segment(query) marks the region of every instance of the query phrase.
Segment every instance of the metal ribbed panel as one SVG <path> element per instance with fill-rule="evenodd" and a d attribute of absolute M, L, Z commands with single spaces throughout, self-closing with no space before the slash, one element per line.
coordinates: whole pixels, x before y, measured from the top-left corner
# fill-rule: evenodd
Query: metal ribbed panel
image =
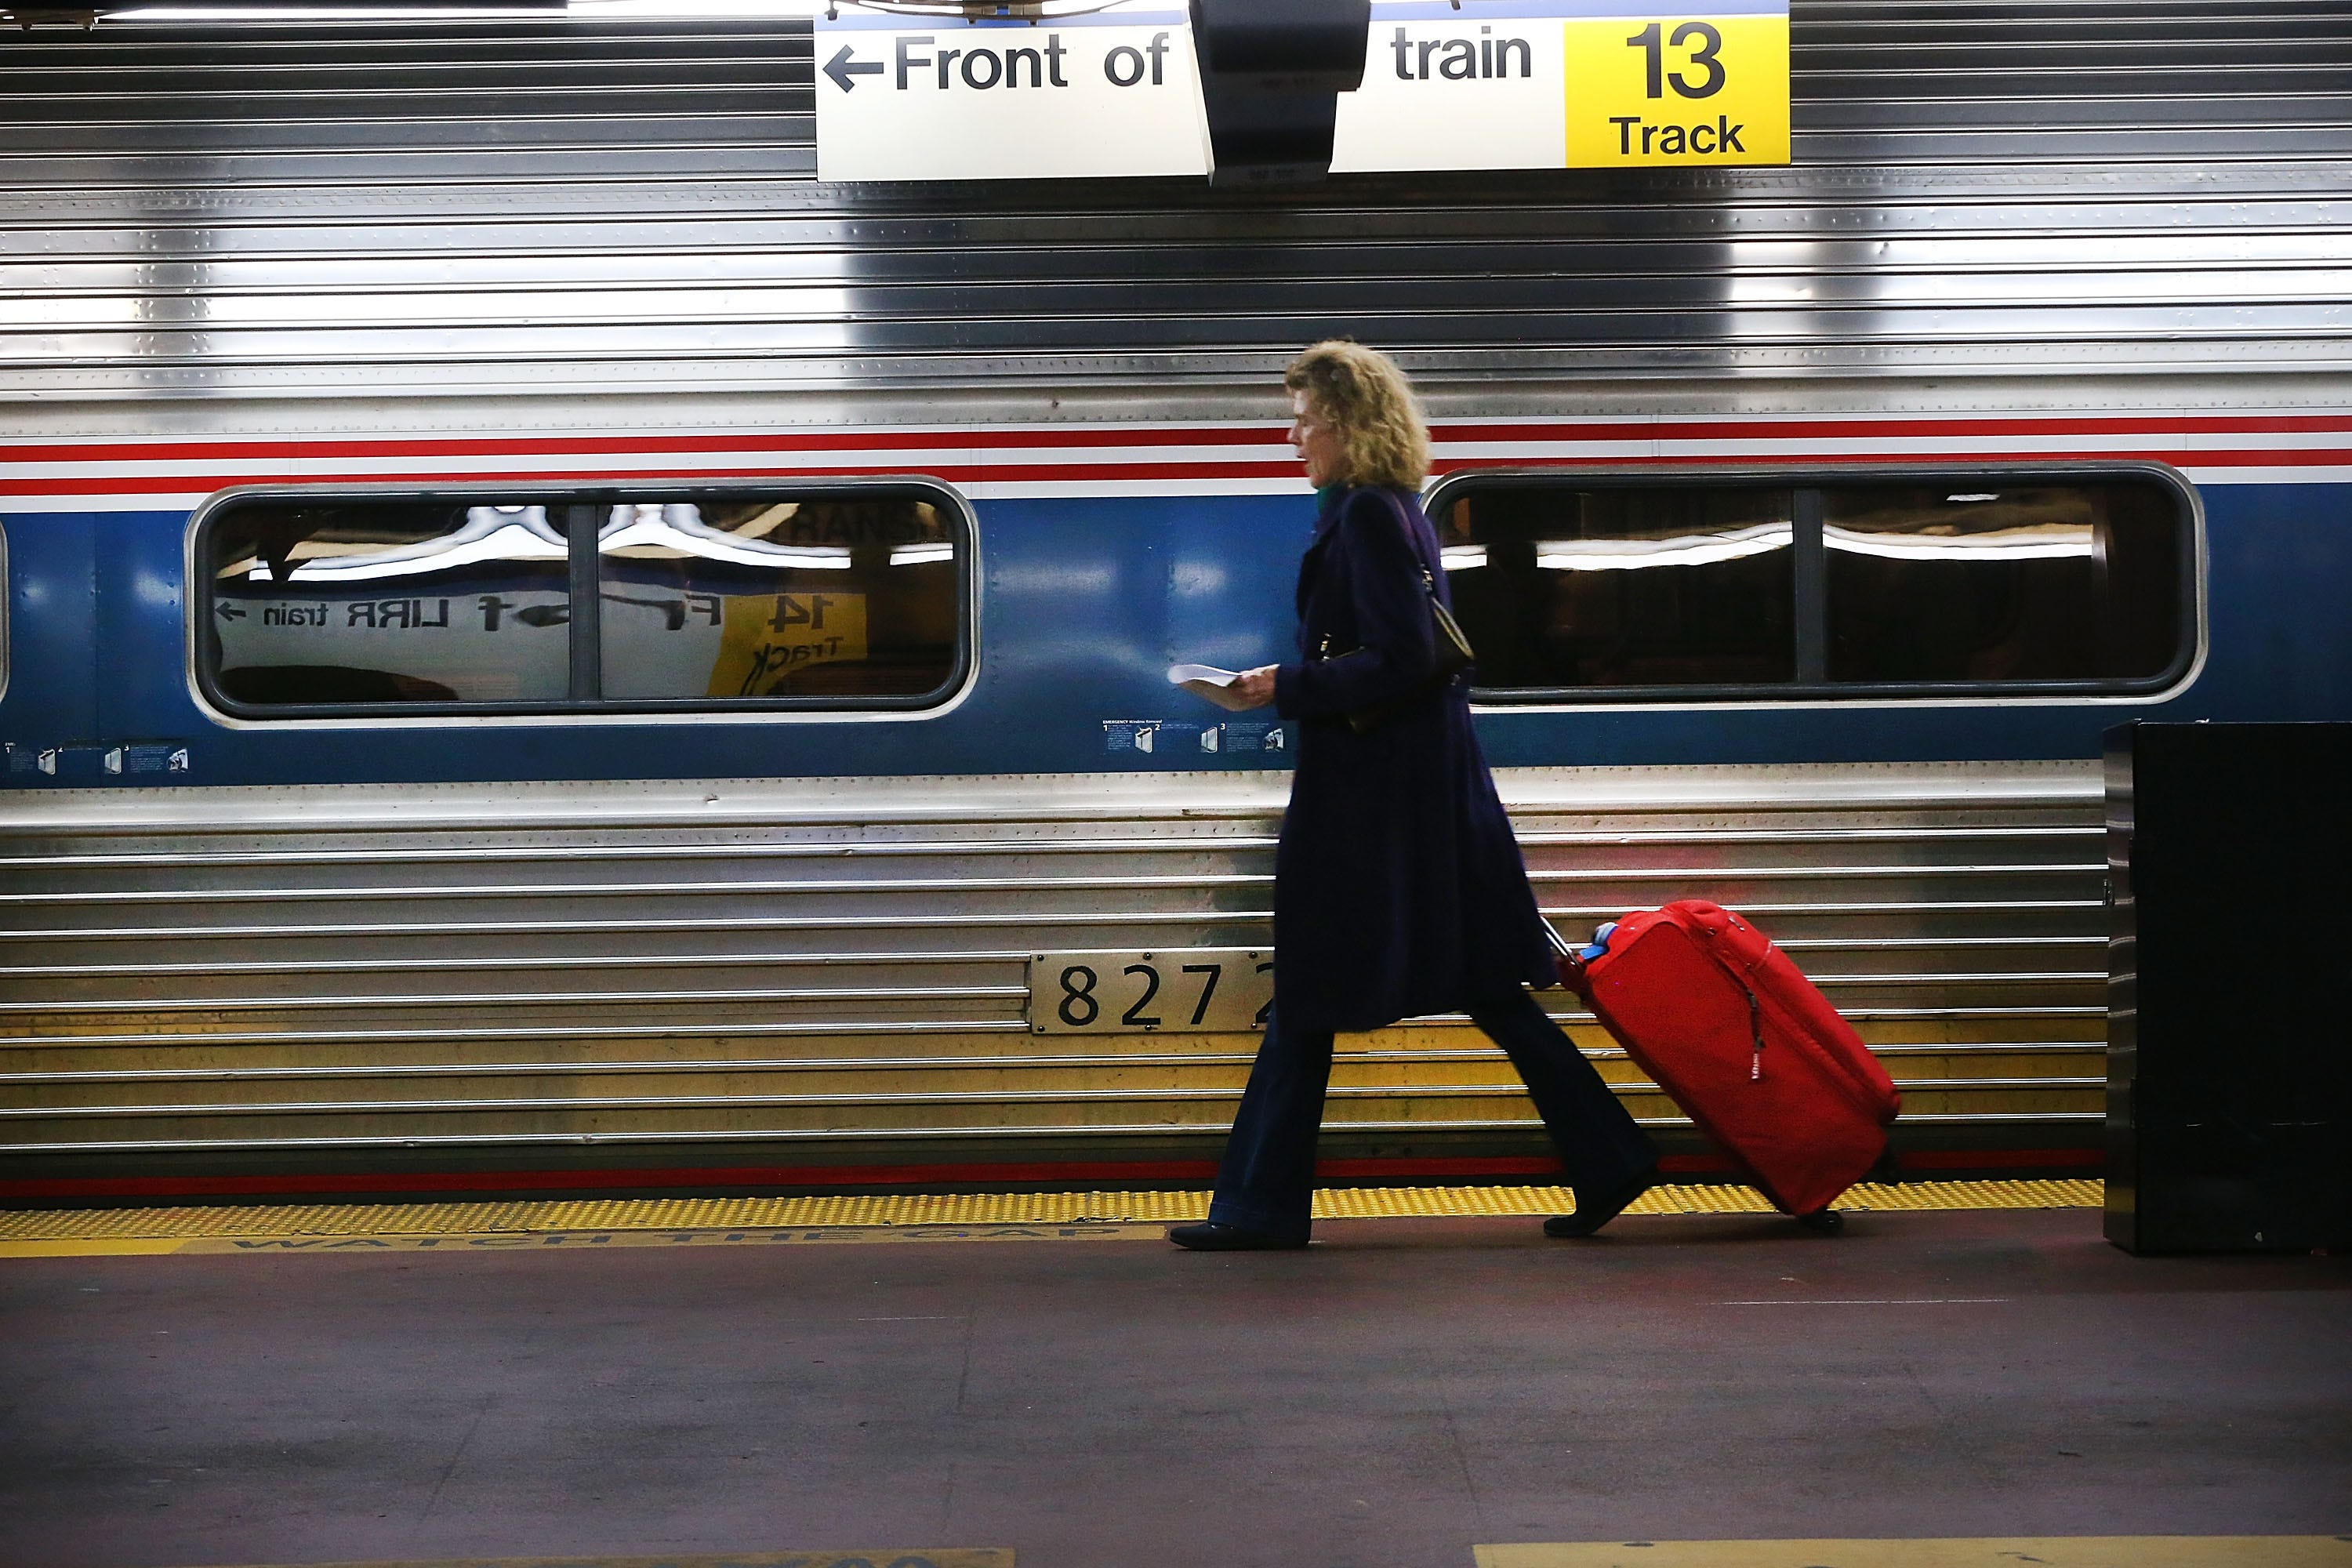
<path fill-rule="evenodd" d="M 1339 330 L 1402 349 L 1444 410 L 1577 407 L 1651 377 L 1671 407 L 1764 407 L 1770 383 L 1719 372 L 1913 379 L 1839 395 L 1886 406 L 1955 372 L 2340 373 L 2352 366 L 2352 20 L 2337 4 L 1798 3 L 1794 168 L 1341 180 L 1301 192 L 1212 193 L 1194 182 L 845 188 L 814 183 L 806 28 L 723 24 L 420 23 L 0 34 L 0 389 L 20 426 L 74 433 L 639 428 L 668 421 L 1025 418 L 1153 416 L 1171 408 L 1265 412 L 1265 373 L 1300 342 Z M 1263 945 L 1277 783 L 1224 777 L 1010 785 L 723 787 L 720 800 L 631 788 L 20 796 L 0 818 L 0 1143 L 32 1151 L 558 1147 L 590 1142 L 920 1148 L 960 1138 L 1034 1144 L 1087 1130 L 1136 1142 L 1224 1124 L 1252 1043 L 1243 1037 L 1107 1041 L 1028 1036 L 1019 1016 L 1023 955 L 1034 948 Z M 2095 1118 L 2102 1003 L 2096 779 L 2086 769 L 1521 775 L 1508 782 L 1542 898 L 1570 927 L 1685 893 L 1754 913 L 1886 1054 L 1916 1121 Z M 1471 1031 L 1432 1026 L 1350 1041 L 1332 1115 L 1357 1130 L 1488 1129 L 1526 1121 L 1506 1065 Z M 2206 407 L 2262 397 L 2207 381 L 2142 395 Z M 562 396 L 461 410 L 452 397 L 520 388 Z M 1672 1113 L 1612 1058 L 1640 1114 Z M 739 406 L 718 391 L 811 391 Z"/>
<path fill-rule="evenodd" d="M 2343 368 L 2352 325 L 2352 20 L 2337 4 L 1988 6 L 1897 0 L 1801 0 L 1794 11 L 1794 168 L 1342 179 L 1303 192 L 1212 193 L 1194 181 L 836 188 L 814 183 L 807 25 L 546 22 L 261 25 L 199 29 L 111 23 L 91 36 L 48 31 L 0 37 L 0 395 L 579 387 L 589 367 L 629 363 L 629 386 L 1150 385 L 1251 382 L 1296 343 L 1340 329 L 1405 351 L 1443 396 L 1528 376 L 1752 368 L 1881 373 L 1957 363 L 2067 370 L 2158 364 Z"/>
<path fill-rule="evenodd" d="M 1069 790 L 972 785 L 951 805 L 910 784 L 724 785 L 689 795 L 638 786 L 82 796 L 26 800 L 0 815 L 0 1155 L 131 1153 L 627 1144 L 923 1145 L 947 1140 L 1214 1137 L 1230 1119 L 1255 1040 L 1243 1036 L 1032 1037 L 1024 1024 L 1024 961 L 1032 949 L 1265 945 L 1278 775 L 1084 781 L 1080 805 Z M 1708 896 L 1746 910 L 1780 940 L 1886 1057 L 1919 1123 L 2095 1119 L 2103 1014 L 2098 796 L 2089 767 L 1512 774 L 1507 785 L 1543 904 L 1570 931 L 1674 896 Z M 1349 1039 L 1334 1086 L 1332 1125 L 1360 1132 L 1505 1134 L 1530 1119 L 1508 1065 L 1472 1030 L 1436 1022 Z M 1582 1016 L 1567 1015 L 1642 1116 L 1676 1117 Z"/>

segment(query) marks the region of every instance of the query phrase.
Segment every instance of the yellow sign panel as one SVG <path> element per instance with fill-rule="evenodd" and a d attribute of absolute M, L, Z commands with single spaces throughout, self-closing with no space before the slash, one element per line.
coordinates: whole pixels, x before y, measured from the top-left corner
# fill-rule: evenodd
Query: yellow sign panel
<path fill-rule="evenodd" d="M 714 698 L 762 696 L 775 694 L 797 670 L 821 664 L 867 658 L 866 595 L 861 593 L 801 593 L 781 595 L 729 596 L 725 602 L 721 647 L 712 669 L 707 695 Z"/>
<path fill-rule="evenodd" d="M 1787 16 L 1778 15 L 1577 19 L 1563 23 L 1567 164 L 1571 167 L 1707 164 L 1777 164 L 1790 162 L 1790 34 Z"/>

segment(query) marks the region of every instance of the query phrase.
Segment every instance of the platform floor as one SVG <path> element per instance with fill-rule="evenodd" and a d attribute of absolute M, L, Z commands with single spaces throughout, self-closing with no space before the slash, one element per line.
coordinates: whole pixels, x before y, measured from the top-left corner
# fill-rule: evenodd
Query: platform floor
<path fill-rule="evenodd" d="M 1528 1217 L 1334 1219 L 1304 1254 L 1180 1254 L 1123 1225 L 1079 1225 L 984 1246 L 878 1231 L 886 1245 L 601 1245 L 518 1234 L 491 1247 L 268 1246 L 157 1255 L 15 1256 L 0 1264 L 0 1560 L 11 1568 L 996 1548 L 1025 1568 L 1194 1568 L 1200 1564 L 1469 1568 L 1480 1545 L 1624 1541 L 2352 1533 L 2352 1258 L 2132 1259 L 2102 1241 L 2095 1210 L 1862 1212 L 1833 1239 L 1754 1214 L 1630 1215 L 1596 1243 L 1547 1243 Z"/>

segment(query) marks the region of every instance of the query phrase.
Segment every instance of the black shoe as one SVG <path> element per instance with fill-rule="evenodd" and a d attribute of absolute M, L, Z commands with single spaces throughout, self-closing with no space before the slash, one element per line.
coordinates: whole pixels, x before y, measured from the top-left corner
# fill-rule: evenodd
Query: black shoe
<path fill-rule="evenodd" d="M 1167 1233 L 1170 1242 L 1189 1250 L 1221 1251 L 1303 1249 L 1308 1245 L 1306 1237 L 1293 1240 L 1219 1223 L 1207 1223 L 1173 1226 Z"/>
<path fill-rule="evenodd" d="M 1622 1185 L 1587 1200 L 1583 1194 L 1578 1194 L 1578 1207 L 1572 1215 L 1550 1217 L 1544 1222 L 1544 1235 L 1555 1238 L 1580 1238 L 1592 1237 L 1659 1181 L 1658 1172 L 1654 1166 Z"/>

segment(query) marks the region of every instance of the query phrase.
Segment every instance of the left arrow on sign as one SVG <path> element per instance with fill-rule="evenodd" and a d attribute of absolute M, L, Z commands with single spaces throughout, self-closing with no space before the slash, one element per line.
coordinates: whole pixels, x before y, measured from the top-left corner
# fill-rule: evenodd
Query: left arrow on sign
<path fill-rule="evenodd" d="M 845 45 L 824 67 L 824 71 L 845 93 L 854 89 L 856 76 L 881 73 L 885 68 L 880 62 L 862 62 L 855 59 L 851 46 Z"/>

